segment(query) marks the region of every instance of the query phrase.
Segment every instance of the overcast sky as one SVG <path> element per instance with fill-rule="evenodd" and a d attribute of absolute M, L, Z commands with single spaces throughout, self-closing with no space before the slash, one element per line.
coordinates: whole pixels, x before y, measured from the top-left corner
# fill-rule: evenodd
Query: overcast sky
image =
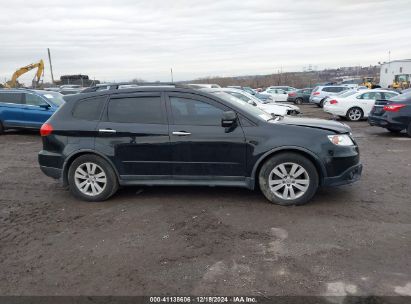
<path fill-rule="evenodd" d="M 61 1 L 57 0 L 12 0 L 1 6 L 0 57 L 0 80 L 9 79 L 17 68 L 42 59 L 46 61 L 45 81 L 51 80 L 47 57 L 47 47 L 51 48 L 55 79 L 65 74 L 84 74 L 103 81 L 125 81 L 138 78 L 150 81 L 170 81 L 170 67 L 174 70 L 174 80 L 184 80 L 210 76 L 224 76 L 275 73 L 282 65 L 283 71 L 300 71 L 310 64 L 319 68 L 359 65 L 373 65 L 388 60 L 388 51 L 391 50 L 391 59 L 411 58 L 411 0 L 382 1 L 352 0 L 296 0 L 292 1 L 262 0 L 221 0 L 217 1 L 175 0 L 115 0 L 86 1 L 82 0 Z M 21 78 L 23 82 L 30 83 L 34 72 Z"/>

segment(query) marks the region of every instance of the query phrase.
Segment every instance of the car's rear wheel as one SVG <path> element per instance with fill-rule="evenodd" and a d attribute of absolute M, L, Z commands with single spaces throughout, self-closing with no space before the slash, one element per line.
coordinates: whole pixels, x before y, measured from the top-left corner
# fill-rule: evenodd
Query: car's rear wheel
<path fill-rule="evenodd" d="M 321 100 L 319 104 L 319 107 L 323 108 L 324 104 L 325 98 Z"/>
<path fill-rule="evenodd" d="M 362 110 L 363 109 L 361 109 L 357 107 L 352 107 L 347 111 L 346 118 L 351 121 L 358 121 L 362 119 L 364 114 Z"/>
<path fill-rule="evenodd" d="M 411 138 L 411 123 L 410 123 L 407 129 L 407 133 L 409 137 L 410 136 Z"/>
<path fill-rule="evenodd" d="M 2 123 L 0 120 L 0 135 L 4 133 L 4 128 Z"/>
<path fill-rule="evenodd" d="M 296 98 L 294 102 L 295 104 L 299 105 L 303 103 L 303 102 L 302 98 Z"/>
<path fill-rule="evenodd" d="M 293 205 L 301 205 L 306 203 L 311 199 L 318 189 L 319 181 L 318 173 L 315 167 L 311 161 L 305 157 L 296 153 L 282 153 L 274 156 L 267 160 L 263 165 L 259 174 L 259 182 L 260 188 L 266 198 L 273 203 L 286 206 Z"/>
<path fill-rule="evenodd" d="M 109 163 L 97 155 L 87 154 L 79 157 L 73 161 L 69 169 L 68 176 L 69 187 L 72 194 L 80 199 L 88 201 L 104 201 L 114 194 L 118 188 L 118 183 L 116 175 Z"/>

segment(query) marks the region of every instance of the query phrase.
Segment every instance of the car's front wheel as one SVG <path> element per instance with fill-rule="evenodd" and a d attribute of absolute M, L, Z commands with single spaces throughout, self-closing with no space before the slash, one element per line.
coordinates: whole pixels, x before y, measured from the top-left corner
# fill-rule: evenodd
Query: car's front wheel
<path fill-rule="evenodd" d="M 364 114 L 362 110 L 363 109 L 361 109 L 357 107 L 352 107 L 354 108 L 351 108 L 347 111 L 346 118 L 351 121 L 358 121 L 362 119 Z"/>
<path fill-rule="evenodd" d="M 88 201 L 104 201 L 114 194 L 118 188 L 118 183 L 116 175 L 109 163 L 97 155 L 87 154 L 79 157 L 73 161 L 69 169 L 68 176 L 69 187 L 72 194 L 80 199 Z"/>
<path fill-rule="evenodd" d="M 291 205 L 301 205 L 307 203 L 317 191 L 319 183 L 319 178 L 317 170 L 311 161 L 302 155 L 295 153 L 281 153 L 272 157 L 265 162 L 261 168 L 259 176 L 259 181 L 260 189 L 268 200 L 273 203 L 286 206 Z"/>

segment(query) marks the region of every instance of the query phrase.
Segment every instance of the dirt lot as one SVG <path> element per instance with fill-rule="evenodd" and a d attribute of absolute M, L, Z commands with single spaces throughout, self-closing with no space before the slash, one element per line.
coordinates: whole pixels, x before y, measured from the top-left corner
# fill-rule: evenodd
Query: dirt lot
<path fill-rule="evenodd" d="M 102 203 L 87 203 L 76 200 L 56 182 L 42 174 L 37 165 L 37 153 L 41 148 L 41 138 L 35 133 L 10 132 L 0 138 L 0 295 L 157 295 L 161 294 L 190 295 L 411 295 L 411 139 L 404 134 L 393 135 L 380 128 L 370 127 L 366 122 L 350 123 L 360 147 L 364 169 L 362 180 L 355 184 L 338 188 L 322 189 L 309 205 L 298 207 L 283 207 L 269 204 L 261 193 L 243 189 L 217 188 L 156 187 L 123 189 L 109 201 Z M 313 105 L 301 106 L 308 116 L 329 117 Z"/>

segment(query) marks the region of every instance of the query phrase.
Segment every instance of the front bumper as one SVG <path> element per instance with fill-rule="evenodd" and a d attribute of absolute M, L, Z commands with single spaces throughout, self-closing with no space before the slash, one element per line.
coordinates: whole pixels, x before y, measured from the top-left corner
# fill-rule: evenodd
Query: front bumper
<path fill-rule="evenodd" d="M 346 170 L 341 174 L 337 176 L 324 178 L 323 184 L 322 185 L 326 187 L 333 186 L 338 186 L 348 184 L 355 182 L 359 180 L 361 176 L 363 167 L 361 163 L 360 163 L 351 167 Z"/>

